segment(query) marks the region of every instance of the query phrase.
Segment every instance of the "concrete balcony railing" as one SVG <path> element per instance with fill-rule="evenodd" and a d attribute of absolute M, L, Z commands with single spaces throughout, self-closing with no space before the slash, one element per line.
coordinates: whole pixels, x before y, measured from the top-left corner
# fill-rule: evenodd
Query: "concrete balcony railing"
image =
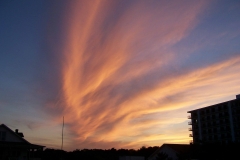
<path fill-rule="evenodd" d="M 190 131 L 192 131 L 192 128 L 187 129 Z"/>
<path fill-rule="evenodd" d="M 191 134 L 189 134 L 189 137 L 193 137 L 193 135 Z"/>
<path fill-rule="evenodd" d="M 191 120 L 189 123 L 188 121 L 188 125 L 192 125 L 192 124 Z"/>
<path fill-rule="evenodd" d="M 191 119 L 191 115 L 190 115 L 186 117 L 189 119 Z"/>

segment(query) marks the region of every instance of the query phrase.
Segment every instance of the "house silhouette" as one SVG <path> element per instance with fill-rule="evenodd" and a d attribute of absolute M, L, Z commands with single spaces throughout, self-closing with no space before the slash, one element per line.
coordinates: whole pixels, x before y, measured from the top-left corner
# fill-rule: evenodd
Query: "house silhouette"
<path fill-rule="evenodd" d="M 19 132 L 18 133 L 18 129 L 15 130 L 15 132 L 5 125 L 1 123 L 0 128 L 0 160 L 10 159 L 19 160 L 19 159 L 24 160 L 40 160 L 40 158 L 36 158 L 36 153 L 35 155 L 33 154 L 37 151 L 42 151 L 45 146 L 44 146 L 33 144 L 29 142 L 22 137 L 24 137 L 23 133 Z"/>

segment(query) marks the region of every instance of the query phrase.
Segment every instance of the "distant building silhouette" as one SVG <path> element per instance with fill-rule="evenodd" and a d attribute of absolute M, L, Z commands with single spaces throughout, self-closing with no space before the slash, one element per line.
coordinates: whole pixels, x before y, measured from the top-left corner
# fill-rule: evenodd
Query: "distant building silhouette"
<path fill-rule="evenodd" d="M 37 160 L 35 159 L 40 160 L 40 158 L 36 158 L 37 154 L 36 156 L 35 151 L 42 151 L 45 146 L 38 145 L 34 144 L 32 144 L 23 138 L 24 137 L 23 133 L 17 131 L 19 130 L 17 128 L 14 133 L 14 131 L 13 131 L 5 125 L 1 123 L 0 128 L 0 160 L 11 159 L 18 160 L 16 159 L 27 160 L 33 160 L 31 159 Z"/>
<path fill-rule="evenodd" d="M 169 159 L 174 160 L 178 160 L 180 156 L 185 156 L 183 155 L 189 154 L 190 150 L 190 145 L 188 144 L 163 144 L 161 147 L 156 150 L 153 154 L 148 157 L 148 160 Z"/>
<path fill-rule="evenodd" d="M 193 126 L 188 130 L 193 132 L 190 135 L 190 137 L 193 137 L 193 144 L 212 143 L 228 144 L 229 143 L 240 143 L 240 95 L 236 95 L 236 99 L 209 106 L 202 108 L 190 111 L 187 112 L 191 114 L 191 115 L 187 117 L 192 120 L 188 124 Z"/>

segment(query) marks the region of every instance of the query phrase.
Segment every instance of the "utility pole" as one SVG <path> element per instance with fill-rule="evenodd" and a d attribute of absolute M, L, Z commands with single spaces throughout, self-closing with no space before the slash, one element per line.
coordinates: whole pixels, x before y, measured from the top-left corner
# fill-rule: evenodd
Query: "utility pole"
<path fill-rule="evenodd" d="M 63 135 L 64 123 L 64 117 L 63 115 L 63 119 L 62 132 L 62 140 L 61 151 L 63 148 Z"/>

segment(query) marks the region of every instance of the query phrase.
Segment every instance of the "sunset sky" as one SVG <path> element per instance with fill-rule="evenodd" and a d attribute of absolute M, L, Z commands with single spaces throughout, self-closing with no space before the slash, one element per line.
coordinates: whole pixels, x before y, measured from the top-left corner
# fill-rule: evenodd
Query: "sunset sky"
<path fill-rule="evenodd" d="M 130 148 L 137 149 L 143 146 L 160 146 L 164 143 L 189 143 L 188 111 L 214 104 L 234 99 L 236 95 L 240 93 L 240 0 L 226 0 L 180 0 L 173 1 L 163 0 L 20 0 L 0 0 L 0 124 L 4 124 L 13 130 L 17 129 L 24 133 L 25 139 L 32 143 L 43 145 L 49 148 L 61 149 L 62 123 L 63 115 L 65 120 L 63 150 L 86 149 Z"/>

